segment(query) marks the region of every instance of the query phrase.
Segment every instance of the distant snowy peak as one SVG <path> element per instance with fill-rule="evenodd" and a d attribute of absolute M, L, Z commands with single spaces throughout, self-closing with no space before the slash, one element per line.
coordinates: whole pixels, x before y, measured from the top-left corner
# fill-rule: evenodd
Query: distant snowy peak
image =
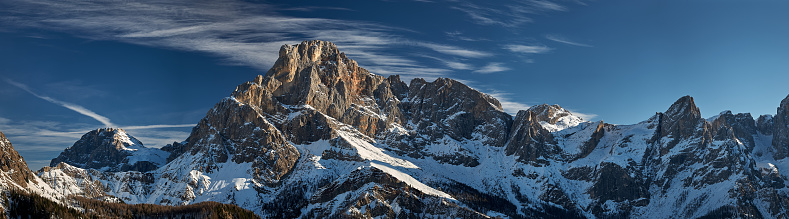
<path fill-rule="evenodd" d="M 543 104 L 541 105 L 533 106 L 527 110 L 532 112 L 539 123 L 546 129 L 551 132 L 555 132 L 563 130 L 572 127 L 576 126 L 584 122 L 583 118 L 572 114 L 571 112 L 563 108 L 558 105 L 553 105 Z"/>
<path fill-rule="evenodd" d="M 113 128 L 103 128 L 88 132 L 81 137 L 75 144 L 64 151 L 57 157 L 51 161 L 50 166 L 54 167 L 62 162 L 81 168 L 92 169 L 97 169 L 105 171 L 137 171 L 146 172 L 157 168 L 165 163 L 169 153 L 155 148 L 147 148 L 138 140 L 121 129 Z"/>

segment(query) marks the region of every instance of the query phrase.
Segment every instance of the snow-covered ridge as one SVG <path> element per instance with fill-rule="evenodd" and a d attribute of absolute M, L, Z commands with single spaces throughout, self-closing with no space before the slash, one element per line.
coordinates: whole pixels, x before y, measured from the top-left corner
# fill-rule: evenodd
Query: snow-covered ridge
<path fill-rule="evenodd" d="M 519 218 L 561 217 L 612 218 L 682 218 L 759 215 L 763 217 L 787 218 L 786 171 L 788 159 L 777 158 L 773 139 L 779 135 L 757 130 L 776 130 L 772 123 L 754 124 L 750 115 L 738 115 L 728 120 L 703 120 L 691 97 L 682 97 L 665 111 L 637 124 L 617 125 L 587 121 L 556 105 L 540 105 L 518 113 L 518 120 L 498 110 L 493 99 L 448 78 L 430 82 L 415 78 L 408 86 L 397 77 L 386 78 L 369 74 L 337 50 L 335 45 L 320 41 L 306 41 L 301 44 L 282 46 L 280 59 L 270 72 L 238 87 L 232 94 L 215 105 L 200 122 L 187 141 L 169 148 L 175 158 L 149 172 L 130 171 L 105 172 L 73 167 L 57 167 L 39 174 L 51 183 L 64 182 L 56 189 L 84 188 L 69 194 L 85 194 L 87 182 L 99 182 L 105 193 L 129 203 L 179 205 L 209 200 L 240 205 L 268 218 L 318 218 L 337 217 L 370 218 L 404 217 L 413 218 L 485 218 L 492 216 Z M 127 134 L 116 139 L 126 151 L 137 152 L 145 150 Z"/>

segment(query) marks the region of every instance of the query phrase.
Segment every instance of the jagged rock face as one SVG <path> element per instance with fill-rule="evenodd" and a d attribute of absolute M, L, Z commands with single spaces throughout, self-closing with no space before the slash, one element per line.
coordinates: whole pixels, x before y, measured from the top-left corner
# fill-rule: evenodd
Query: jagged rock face
<path fill-rule="evenodd" d="M 282 104 L 289 105 L 309 105 L 317 111 L 355 127 L 365 134 L 371 137 L 387 129 L 389 125 L 398 120 L 388 120 L 385 115 L 398 114 L 399 110 L 396 106 L 399 101 L 395 98 L 398 91 L 393 92 L 388 89 L 393 83 L 397 88 L 401 88 L 399 78 L 393 78 L 387 79 L 381 76 L 375 75 L 358 66 L 356 62 L 346 57 L 344 53 L 339 52 L 333 43 L 322 41 L 306 41 L 295 46 L 285 45 L 280 48 L 279 58 L 272 68 L 261 79 L 254 81 L 261 85 L 268 92 L 267 96 L 273 97 Z M 377 104 L 386 104 L 393 100 L 395 107 Z M 385 81 L 388 85 L 381 87 Z M 374 93 L 380 94 L 375 97 Z"/>
<path fill-rule="evenodd" d="M 553 105 L 543 104 L 531 107 L 528 110 L 534 113 L 537 121 L 541 121 L 546 122 L 550 124 L 556 124 L 560 118 L 572 115 L 570 113 L 557 105 Z"/>
<path fill-rule="evenodd" d="M 81 168 L 94 169 L 101 169 L 107 171 L 138 171 L 145 172 L 156 169 L 161 165 L 165 163 L 165 159 L 169 154 L 158 149 L 152 148 L 147 148 L 138 140 L 121 129 L 111 128 L 105 128 L 91 131 L 82 136 L 74 145 L 66 149 L 57 157 L 52 160 L 50 164 L 53 167 L 62 162 Z"/>
<path fill-rule="evenodd" d="M 512 123 L 511 116 L 502 111 L 500 103 L 495 98 L 480 92 L 452 79 L 440 78 L 430 83 L 420 79 L 415 79 L 411 81 L 408 100 L 409 116 L 419 133 L 430 136 L 429 142 L 441 138 L 445 135 L 457 140 L 478 140 L 488 145 L 501 147 L 506 143 L 507 134 Z M 482 139 L 471 135 L 480 132 Z"/>
<path fill-rule="evenodd" d="M 754 138 L 753 137 L 757 132 L 756 123 L 750 113 L 739 113 L 734 115 L 729 111 L 725 111 L 718 116 L 711 124 L 713 133 L 714 131 L 713 138 L 716 140 L 725 140 L 730 139 L 735 140 L 735 139 L 740 141 L 751 149 L 755 146 Z"/>
<path fill-rule="evenodd" d="M 589 195 L 601 203 L 612 201 L 620 203 L 627 203 L 625 208 L 636 207 L 641 207 L 646 206 L 649 202 L 648 186 L 644 180 L 643 176 L 636 170 L 628 170 L 616 164 L 607 162 L 601 164 L 599 169 L 593 173 L 598 177 L 594 180 L 594 184 L 589 191 Z M 592 211 L 599 215 L 603 215 L 603 210 L 601 205 L 597 205 Z M 631 209 L 621 209 L 627 211 Z"/>
<path fill-rule="evenodd" d="M 669 109 L 662 114 L 661 119 L 661 124 L 660 137 L 665 137 L 670 136 L 679 139 L 689 137 L 694 135 L 697 127 L 702 119 L 701 114 L 692 97 L 688 96 L 684 96 L 676 101 Z"/>
<path fill-rule="evenodd" d="M 612 125 L 604 123 L 603 121 L 599 121 L 597 125 L 587 141 L 584 142 L 580 149 L 581 149 L 580 153 L 575 157 L 571 159 L 578 159 L 583 158 L 587 156 L 594 151 L 594 150 L 598 145 L 604 136 L 607 128 L 612 127 Z"/>
<path fill-rule="evenodd" d="M 35 176 L 29 169 L 25 161 L 24 160 L 13 147 L 11 143 L 1 131 L 0 134 L 0 170 L 2 175 L 5 175 L 9 178 L 0 178 L 1 181 L 10 180 L 10 182 L 1 182 L 3 186 L 6 186 L 6 189 L 10 187 L 9 183 L 16 184 L 24 188 L 28 186 L 28 182 L 32 181 Z"/>
<path fill-rule="evenodd" d="M 557 159 L 561 149 L 557 147 L 553 135 L 539 124 L 536 116 L 533 111 L 520 110 L 515 117 L 510 134 L 510 138 L 506 146 L 506 151 L 507 155 L 514 155 L 518 157 L 518 161 L 529 163 L 540 166 L 548 163 L 547 159 Z"/>
<path fill-rule="evenodd" d="M 668 143 L 659 151 L 661 155 L 665 154 L 675 146 L 680 140 L 697 137 L 703 137 L 704 139 L 699 144 L 706 144 L 711 137 L 707 126 L 699 129 L 699 126 L 704 126 L 708 125 L 701 116 L 701 114 L 692 97 L 688 96 L 684 96 L 671 105 L 668 110 L 663 113 L 659 114 L 659 120 L 660 122 L 658 130 L 657 140 L 666 137 L 670 138 Z"/>
<path fill-rule="evenodd" d="M 760 115 L 756 122 L 756 126 L 759 133 L 766 135 L 772 135 L 774 126 L 773 117 L 772 115 Z"/>
<path fill-rule="evenodd" d="M 773 139 L 772 144 L 776 152 L 774 156 L 775 159 L 781 159 L 789 156 L 789 96 L 781 101 L 780 105 L 777 110 L 777 113 L 773 119 L 773 123 L 774 127 L 773 132 Z"/>
<path fill-rule="evenodd" d="M 192 162 L 197 162 L 197 170 L 210 173 L 216 169 L 218 164 L 232 162 L 237 164 L 246 163 L 252 163 L 254 177 L 264 183 L 275 183 L 291 170 L 299 157 L 299 151 L 290 144 L 280 132 L 251 106 L 239 102 L 233 98 L 227 98 L 215 106 L 195 127 L 187 140 L 186 148 L 188 153 L 194 156 L 199 156 L 199 160 Z"/>

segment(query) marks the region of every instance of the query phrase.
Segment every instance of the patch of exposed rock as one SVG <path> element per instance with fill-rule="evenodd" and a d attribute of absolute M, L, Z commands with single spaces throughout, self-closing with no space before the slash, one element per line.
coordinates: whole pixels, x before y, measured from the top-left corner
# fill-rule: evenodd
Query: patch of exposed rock
<path fill-rule="evenodd" d="M 289 143 L 279 130 L 255 110 L 253 106 L 241 103 L 233 98 L 226 98 L 215 106 L 195 127 L 187 140 L 184 151 L 194 156 L 199 154 L 197 166 L 197 170 L 211 173 L 219 164 L 228 162 L 241 163 L 252 163 L 254 176 L 263 183 L 275 183 L 291 170 L 300 156 L 298 150 Z"/>
<path fill-rule="evenodd" d="M 23 188 L 27 186 L 28 182 L 32 181 L 35 176 L 29 169 L 25 161 L 14 148 L 10 141 L 5 136 L 1 131 L 0 134 L 0 170 L 0 174 L 8 176 L 8 178 L 1 177 L 2 181 L 9 180 L 11 182 L 0 182 L 3 186 L 10 187 L 9 183 L 17 184 Z"/>
<path fill-rule="evenodd" d="M 775 159 L 781 159 L 789 156 L 789 95 L 786 98 L 782 100 L 777 110 L 777 114 L 773 117 L 773 139 L 772 144 L 775 150 Z"/>
<path fill-rule="evenodd" d="M 557 145 L 552 134 L 541 126 L 538 119 L 533 111 L 521 110 L 516 114 L 510 134 L 510 138 L 505 148 L 507 155 L 514 155 L 518 157 L 518 161 L 529 163 L 540 166 L 547 164 L 549 159 L 558 159 L 561 151 Z"/>

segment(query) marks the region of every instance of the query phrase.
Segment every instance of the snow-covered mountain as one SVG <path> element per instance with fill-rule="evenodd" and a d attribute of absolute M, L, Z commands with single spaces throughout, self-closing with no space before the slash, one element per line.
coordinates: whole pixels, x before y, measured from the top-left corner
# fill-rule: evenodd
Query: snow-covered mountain
<path fill-rule="evenodd" d="M 789 97 L 780 104 L 777 115 L 754 118 L 750 115 L 727 112 L 710 119 L 703 119 L 691 96 L 682 97 L 667 109 L 635 125 L 614 125 L 599 121 L 586 121 L 557 105 L 540 105 L 519 112 L 514 117 L 504 112 L 496 99 L 452 79 L 440 78 L 431 82 L 416 78 L 407 84 L 397 76 L 384 77 L 370 73 L 337 49 L 334 44 L 322 41 L 305 41 L 300 44 L 282 46 L 276 64 L 264 75 L 239 85 L 231 95 L 217 103 L 196 126 L 186 141 L 165 146 L 161 149 L 148 148 L 118 129 L 97 130 L 87 134 L 53 161 L 51 166 L 38 171 L 38 176 L 61 194 L 138 203 L 178 205 L 207 201 L 235 204 L 267 218 L 381 217 L 436 218 L 544 217 L 579 218 L 633 217 L 642 218 L 752 217 L 757 218 L 786 218 L 789 201 L 785 170 L 789 168 Z M 131 168 L 146 162 L 145 168 Z"/>
<path fill-rule="evenodd" d="M 120 171 L 135 171 L 146 172 L 157 168 L 166 163 L 166 159 L 171 153 L 154 148 L 146 148 L 140 141 L 126 133 L 124 130 L 115 128 L 104 128 L 91 131 L 83 135 L 73 146 L 69 147 L 57 157 L 51 161 L 50 166 L 55 166 L 62 162 L 81 168 L 92 169 L 115 172 Z"/>

